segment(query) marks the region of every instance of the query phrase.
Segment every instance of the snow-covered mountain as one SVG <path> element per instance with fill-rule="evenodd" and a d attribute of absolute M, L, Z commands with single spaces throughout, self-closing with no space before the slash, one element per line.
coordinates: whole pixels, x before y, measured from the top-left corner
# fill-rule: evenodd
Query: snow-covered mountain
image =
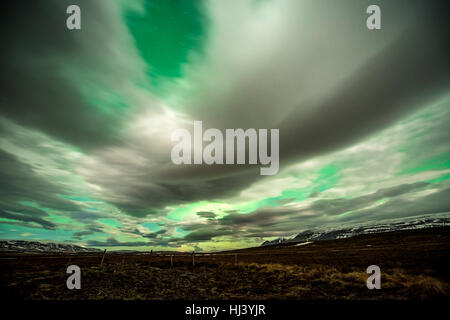
<path fill-rule="evenodd" d="M 0 240 L 0 252 L 57 252 L 97 252 L 102 250 L 97 249 L 87 248 L 75 245 L 50 242 L 29 241 L 23 240 Z"/>
<path fill-rule="evenodd" d="M 379 233 L 403 230 L 407 230 L 446 226 L 450 226 L 450 215 L 449 213 L 424 216 L 412 217 L 404 219 L 393 219 L 348 226 L 339 226 L 320 229 L 305 230 L 292 237 L 284 238 L 278 238 L 274 240 L 262 242 L 261 246 L 275 245 L 280 244 L 297 243 L 324 240 L 331 240 L 351 237 L 362 234 Z"/>

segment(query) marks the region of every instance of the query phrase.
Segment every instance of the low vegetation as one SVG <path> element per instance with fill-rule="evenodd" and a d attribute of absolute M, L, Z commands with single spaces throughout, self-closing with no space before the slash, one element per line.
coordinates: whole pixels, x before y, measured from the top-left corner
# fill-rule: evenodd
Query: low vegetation
<path fill-rule="evenodd" d="M 170 264 L 170 255 L 146 254 L 107 254 L 102 265 L 100 254 L 37 254 L 15 253 L 1 254 L 0 299 L 232 299 L 402 299 L 446 299 L 450 298 L 449 275 L 449 227 L 396 232 L 379 235 L 366 235 L 342 240 L 324 241 L 303 246 L 291 246 L 255 248 L 222 253 L 218 255 L 195 255 L 195 266 L 190 255 L 174 255 Z M 68 290 L 66 286 L 66 267 L 71 264 L 78 264 L 82 271 L 81 290 Z M 367 274 L 366 269 L 372 263 L 381 267 L 381 290 L 368 290 L 366 286 Z"/>

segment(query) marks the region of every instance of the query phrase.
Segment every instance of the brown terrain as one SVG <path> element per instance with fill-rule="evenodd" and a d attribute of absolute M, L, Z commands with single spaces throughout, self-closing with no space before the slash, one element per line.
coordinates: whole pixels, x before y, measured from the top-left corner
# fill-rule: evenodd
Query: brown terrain
<path fill-rule="evenodd" d="M 371 300 L 448 299 L 450 295 L 449 259 L 450 247 L 450 227 L 435 228 L 364 235 L 338 240 L 319 241 L 301 246 L 285 245 L 253 248 L 209 254 L 196 253 L 192 258 L 192 254 L 168 253 L 107 253 L 102 264 L 102 253 L 61 254 L 23 253 L 0 253 L 0 300 L 47 299 L 107 299 L 148 299 L 152 300 L 171 299 L 301 299 L 314 300 L 355 299 Z M 81 290 L 69 290 L 66 286 L 67 275 L 66 268 L 73 263 L 81 268 Z M 381 290 L 368 290 L 366 286 L 367 275 L 366 270 L 369 265 L 378 265 L 381 269 Z"/>

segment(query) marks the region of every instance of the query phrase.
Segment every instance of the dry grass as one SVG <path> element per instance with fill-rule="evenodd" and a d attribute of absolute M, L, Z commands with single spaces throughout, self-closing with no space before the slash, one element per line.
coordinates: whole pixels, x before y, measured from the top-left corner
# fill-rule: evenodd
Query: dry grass
<path fill-rule="evenodd" d="M 446 299 L 450 297 L 448 260 L 449 246 L 448 227 L 437 230 L 408 233 L 402 237 L 403 243 L 399 244 L 399 233 L 385 234 L 383 238 L 372 239 L 368 237 L 317 243 L 310 247 L 279 248 L 243 250 L 239 252 L 239 263 L 235 265 L 233 256 L 208 256 L 198 257 L 196 265 L 192 267 L 192 257 L 174 256 L 174 267 L 170 267 L 170 258 L 156 255 L 118 254 L 107 255 L 103 267 L 99 265 L 101 255 L 67 255 L 3 254 L 0 276 L 0 299 L 224 299 L 339 299 L 366 300 Z M 68 290 L 65 283 L 68 276 L 65 272 L 69 264 L 78 264 L 82 271 L 82 290 Z M 381 290 L 368 290 L 366 286 L 367 274 L 366 269 L 369 264 L 379 264 L 381 268 Z M 270 249 L 270 260 L 266 254 Z"/>

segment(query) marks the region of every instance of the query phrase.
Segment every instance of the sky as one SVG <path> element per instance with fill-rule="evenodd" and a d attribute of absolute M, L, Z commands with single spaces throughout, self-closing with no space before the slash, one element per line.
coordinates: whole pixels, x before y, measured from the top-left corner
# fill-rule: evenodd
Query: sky
<path fill-rule="evenodd" d="M 450 90 L 448 31 L 448 4 L 444 1 L 349 1 L 275 0 L 186 1 L 142 0 L 130 1 L 2 0 L 1 34 L 2 38 L 0 85 L 0 238 L 65 242 L 94 248 L 144 250 L 212 251 L 257 246 L 266 240 L 291 236 L 304 230 L 450 212 Z M 280 169 L 277 175 L 260 176 L 259 165 L 176 165 L 171 162 L 172 132 L 180 127 L 192 130 L 195 119 L 203 122 L 203 128 L 280 129 Z M 381 6 L 381 30 L 366 29 L 366 8 L 372 3 Z M 73 3 L 81 8 L 81 30 L 66 29 L 66 8 Z"/>

